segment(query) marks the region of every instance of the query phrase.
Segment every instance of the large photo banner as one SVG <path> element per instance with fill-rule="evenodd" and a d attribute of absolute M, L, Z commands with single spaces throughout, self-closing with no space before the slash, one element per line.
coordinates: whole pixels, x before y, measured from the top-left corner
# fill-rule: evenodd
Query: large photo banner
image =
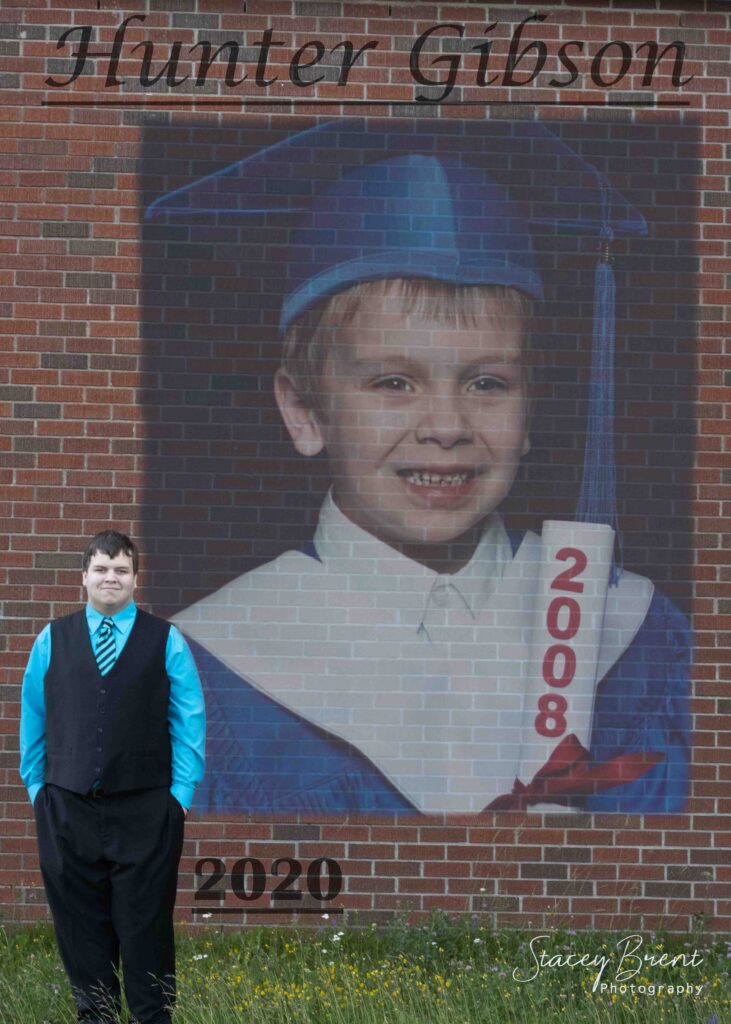
<path fill-rule="evenodd" d="M 0 150 L 1 474 L 3 619 L 1 903 L 14 923 L 48 920 L 31 801 L 46 783 L 46 700 L 60 674 L 32 656 L 45 625 L 83 609 L 89 594 L 82 551 L 99 530 L 121 530 L 139 545 L 134 603 L 190 650 L 206 702 L 205 775 L 189 779 L 175 919 L 193 926 L 318 925 L 324 912 L 361 926 L 439 913 L 478 914 L 487 927 L 684 931 L 699 921 L 729 930 L 729 908 L 728 555 L 729 12 L 726 4 L 563 0 L 548 7 L 258 0 L 137 0 L 129 5 L 63 2 L 0 5 Z M 51 767 L 98 761 L 71 702 L 51 693 Z M 135 701 L 133 745 L 161 788 L 186 716 L 158 717 L 165 743 L 145 739 L 149 717 Z M 34 698 L 32 772 L 20 773 L 20 714 Z"/>
<path fill-rule="evenodd" d="M 208 770 L 197 803 L 202 811 L 474 815 L 492 809 L 672 813 L 686 808 L 691 750 L 689 707 L 691 636 L 687 617 L 689 540 L 687 516 L 692 423 L 687 420 L 693 353 L 685 328 L 694 311 L 693 201 L 685 184 L 694 141 L 688 130 L 681 176 L 676 165 L 677 129 L 540 122 L 343 119 L 298 125 L 156 131 L 148 153 L 160 182 L 143 214 L 146 369 L 159 385 L 148 392 L 155 448 L 148 461 L 146 544 L 154 567 L 151 595 L 190 639 L 204 680 L 209 717 Z"/>

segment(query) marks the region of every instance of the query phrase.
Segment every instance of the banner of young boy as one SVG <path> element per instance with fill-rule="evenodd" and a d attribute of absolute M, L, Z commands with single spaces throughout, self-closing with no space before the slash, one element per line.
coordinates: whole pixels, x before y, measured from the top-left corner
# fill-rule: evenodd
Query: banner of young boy
<path fill-rule="evenodd" d="M 660 813 L 684 810 L 690 761 L 687 490 L 691 445 L 693 197 L 683 190 L 694 138 L 650 124 L 430 121 L 252 120 L 238 130 L 169 126 L 150 139 L 144 227 L 146 368 L 155 384 L 147 393 L 146 548 L 155 610 L 171 616 L 189 639 L 204 682 L 209 719 L 207 774 L 195 805 L 204 814 L 458 815 L 512 809 Z"/>

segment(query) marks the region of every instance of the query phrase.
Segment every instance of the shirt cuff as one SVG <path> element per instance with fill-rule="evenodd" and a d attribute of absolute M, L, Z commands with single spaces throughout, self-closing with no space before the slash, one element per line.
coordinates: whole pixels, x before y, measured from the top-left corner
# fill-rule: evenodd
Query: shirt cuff
<path fill-rule="evenodd" d="M 34 804 L 38 793 L 43 788 L 44 784 L 43 782 L 37 782 L 39 783 L 34 783 L 28 786 L 28 791 L 30 799 L 32 804 Z"/>
<path fill-rule="evenodd" d="M 183 807 L 186 811 L 189 810 L 196 787 L 181 783 L 175 783 L 171 786 L 170 791 L 173 796 Z"/>

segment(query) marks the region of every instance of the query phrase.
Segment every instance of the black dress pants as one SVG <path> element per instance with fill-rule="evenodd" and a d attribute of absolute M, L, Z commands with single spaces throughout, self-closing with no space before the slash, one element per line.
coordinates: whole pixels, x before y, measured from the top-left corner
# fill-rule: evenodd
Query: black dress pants
<path fill-rule="evenodd" d="M 127 1003 L 138 1024 L 168 1024 L 175 997 L 175 963 L 173 921 L 179 859 L 182 851 L 184 811 L 166 787 L 98 797 L 77 794 L 48 783 L 38 794 L 34 803 L 41 869 L 61 957 L 66 968 L 80 1020 L 88 1022 L 107 1022 L 120 1007 L 120 989 L 117 971 L 121 954 Z"/>

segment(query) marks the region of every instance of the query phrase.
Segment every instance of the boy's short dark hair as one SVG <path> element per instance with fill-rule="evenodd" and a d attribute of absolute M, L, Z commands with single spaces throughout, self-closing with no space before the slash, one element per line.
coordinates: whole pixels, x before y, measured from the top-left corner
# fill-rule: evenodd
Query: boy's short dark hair
<path fill-rule="evenodd" d="M 102 553 L 114 558 L 122 552 L 132 558 L 133 574 L 137 573 L 139 565 L 139 551 L 135 543 L 124 533 L 114 530 L 107 530 L 100 532 L 90 540 L 85 550 L 83 558 L 83 571 L 86 572 L 93 556 L 97 553 Z"/>
<path fill-rule="evenodd" d="M 420 315 L 427 314 L 448 325 L 474 327 L 485 297 L 490 296 L 495 304 L 496 317 L 519 318 L 524 322 L 529 345 L 534 314 L 534 301 L 515 287 L 496 285 L 454 285 L 446 282 L 416 278 L 380 278 L 358 283 L 343 291 L 326 297 L 306 310 L 285 331 L 281 366 L 290 376 L 303 397 L 316 400 L 318 380 L 323 370 L 329 347 L 328 333 L 322 326 L 330 316 L 346 324 L 356 311 L 370 301 L 396 298 L 402 302 L 408 312 Z"/>

